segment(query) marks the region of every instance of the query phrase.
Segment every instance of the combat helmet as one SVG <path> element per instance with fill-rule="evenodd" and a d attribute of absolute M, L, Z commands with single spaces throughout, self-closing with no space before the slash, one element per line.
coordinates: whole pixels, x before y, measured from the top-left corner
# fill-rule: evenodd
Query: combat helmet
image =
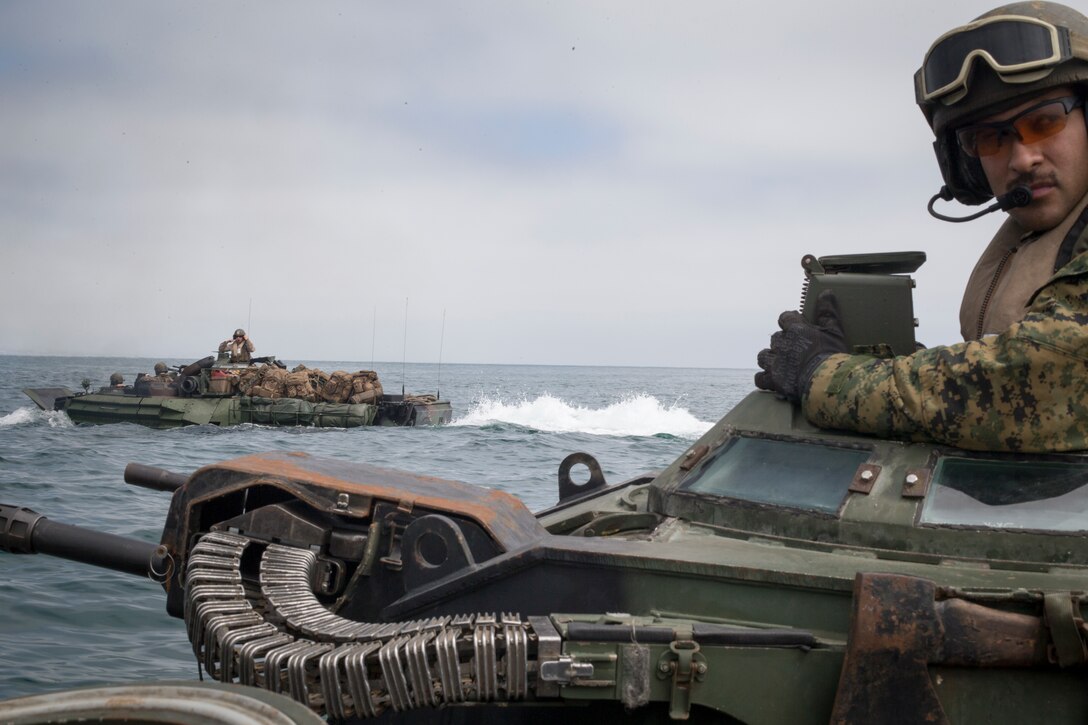
<path fill-rule="evenodd" d="M 154 371 L 157 375 L 161 375 L 167 372 L 168 369 L 165 363 L 161 362 L 157 362 L 154 366 Z"/>
<path fill-rule="evenodd" d="M 109 381 L 111 386 L 119 386 L 124 384 L 124 377 L 120 372 L 116 372 L 110 375 Z"/>
<path fill-rule="evenodd" d="M 244 337 L 246 333 L 245 333 L 244 329 L 240 328 L 239 328 L 234 331 L 233 336 L 233 337 L 237 338 L 238 337 Z"/>
<path fill-rule="evenodd" d="M 927 52 L 921 67 L 915 74 L 916 100 L 936 136 L 934 146 L 945 185 L 940 196 L 971 205 L 981 204 L 994 196 L 978 159 L 966 155 L 958 146 L 955 129 L 967 123 L 1007 108 L 1020 98 L 1034 96 L 1048 89 L 1069 85 L 1088 87 L 1088 16 L 1059 3 L 1036 1 L 1009 4 L 987 12 L 966 25 L 953 29 L 936 40 Z"/>

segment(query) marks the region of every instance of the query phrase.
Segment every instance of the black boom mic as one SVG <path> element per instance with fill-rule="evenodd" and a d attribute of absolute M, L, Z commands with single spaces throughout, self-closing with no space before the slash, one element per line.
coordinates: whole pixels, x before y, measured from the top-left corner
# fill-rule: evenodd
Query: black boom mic
<path fill-rule="evenodd" d="M 939 220 L 956 223 L 970 221 L 998 210 L 1007 211 L 1011 209 L 1026 206 L 1031 203 L 1033 195 L 1029 186 L 1022 184 L 1016 186 L 1008 192 L 996 197 L 994 203 L 977 213 L 963 217 L 952 217 L 944 215 L 935 211 L 934 206 L 938 198 L 948 202 L 954 198 L 947 186 L 942 186 L 941 190 L 930 199 L 927 209 L 931 215 Z"/>
<path fill-rule="evenodd" d="M 1000 209 L 1006 211 L 1010 209 L 1029 205 L 1033 198 L 1033 194 L 1030 188 L 1026 185 L 1021 184 L 1006 193 L 996 197 L 996 202 Z"/>

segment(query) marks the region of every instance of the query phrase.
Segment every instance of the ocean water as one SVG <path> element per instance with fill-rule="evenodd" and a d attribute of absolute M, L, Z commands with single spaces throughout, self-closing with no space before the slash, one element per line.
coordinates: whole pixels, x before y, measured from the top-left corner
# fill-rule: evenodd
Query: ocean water
<path fill-rule="evenodd" d="M 134 461 L 186 474 L 205 464 L 264 451 L 299 451 L 458 480 L 513 493 L 535 512 L 556 502 L 558 463 L 570 452 L 585 451 L 598 458 L 609 484 L 664 467 L 753 388 L 751 370 L 549 366 L 375 364 L 386 391 L 439 392 L 455 406 L 453 423 L 445 427 L 336 429 L 197 426 L 160 432 L 133 424 L 74 426 L 64 413 L 39 411 L 21 391 L 27 387 L 65 386 L 76 390 L 85 377 L 98 387 L 116 370 L 130 380 L 140 371 L 150 372 L 155 360 L 134 358 L 0 357 L 0 503 L 28 507 L 54 520 L 157 543 L 170 495 L 124 484 L 123 467 Z M 0 698 L 78 686 L 149 679 L 196 679 L 198 670 L 181 620 L 166 615 L 163 589 L 151 581 L 49 557 L 0 555 Z M 289 360 L 328 371 L 370 369 L 370 362 Z M 165 360 L 173 366 L 191 360 Z"/>

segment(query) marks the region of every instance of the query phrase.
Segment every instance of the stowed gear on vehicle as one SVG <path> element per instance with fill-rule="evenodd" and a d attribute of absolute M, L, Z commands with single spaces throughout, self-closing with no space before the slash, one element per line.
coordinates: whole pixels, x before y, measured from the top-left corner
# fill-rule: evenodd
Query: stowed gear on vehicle
<path fill-rule="evenodd" d="M 351 427 L 375 425 L 402 426 L 447 424 L 452 418 L 452 404 L 431 394 L 386 394 L 375 370 L 325 372 L 299 365 L 290 371 L 273 356 L 255 358 L 247 363 L 231 363 L 228 355 L 210 356 L 177 369 L 176 375 L 138 376 L 132 385 L 125 386 L 122 374 L 110 387 L 91 392 L 89 379 L 84 381 L 84 393 L 75 393 L 66 388 L 28 388 L 23 391 L 43 410 L 64 410 L 75 423 L 136 422 L 156 429 L 205 424 L 225 426 L 246 423 L 281 426 Z"/>

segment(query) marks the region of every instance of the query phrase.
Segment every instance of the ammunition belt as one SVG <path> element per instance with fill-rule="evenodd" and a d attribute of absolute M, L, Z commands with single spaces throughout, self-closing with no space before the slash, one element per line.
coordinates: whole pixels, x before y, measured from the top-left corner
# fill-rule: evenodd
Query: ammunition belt
<path fill-rule="evenodd" d="M 211 676 L 223 682 L 239 682 L 288 695 L 335 722 L 350 717 L 375 717 L 390 707 L 396 711 L 463 702 L 518 701 L 527 696 L 530 675 L 535 675 L 535 661 L 529 666 L 539 638 L 533 627 L 551 629 L 547 621 L 534 617 L 531 625 L 516 614 L 468 614 L 394 623 L 367 623 L 346 619 L 328 610 L 315 596 L 311 584 L 318 561 L 314 552 L 270 543 L 260 556 L 259 590 L 243 581 L 240 562 L 251 539 L 226 532 L 209 532 L 194 546 L 186 567 L 184 618 L 196 658 Z M 554 629 L 539 634 L 547 639 L 555 639 Z"/>

